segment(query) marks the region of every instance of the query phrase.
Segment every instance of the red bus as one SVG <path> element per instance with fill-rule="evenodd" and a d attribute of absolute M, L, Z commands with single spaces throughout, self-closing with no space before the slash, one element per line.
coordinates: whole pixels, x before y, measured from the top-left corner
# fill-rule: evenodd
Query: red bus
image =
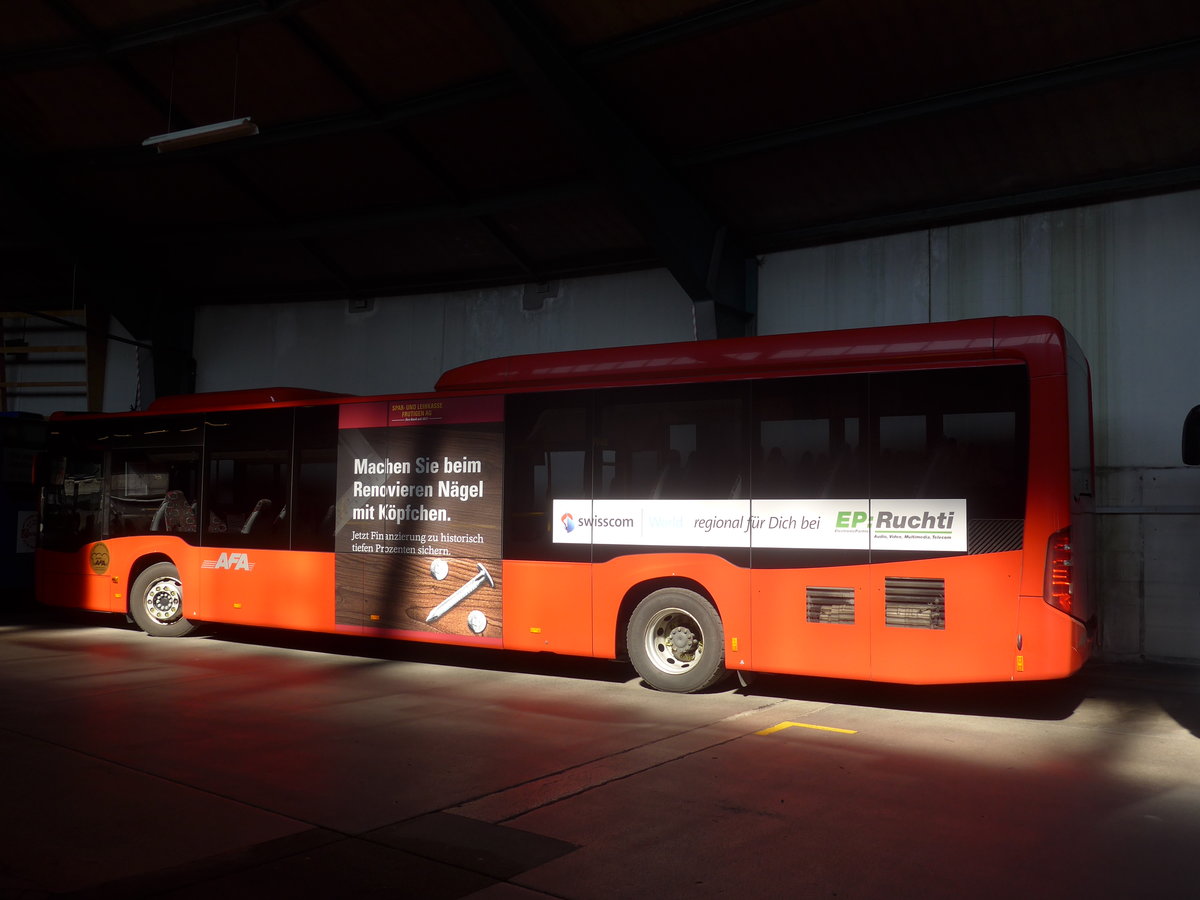
<path fill-rule="evenodd" d="M 37 590 L 44 603 L 123 613 L 152 635 L 184 635 L 200 622 L 233 623 L 630 660 L 646 684 L 667 691 L 699 691 L 734 669 L 920 684 L 1062 678 L 1079 669 L 1091 652 L 1096 619 L 1090 588 L 1093 475 L 1088 365 L 1074 340 L 1050 317 L 1016 317 L 518 356 L 466 365 L 443 374 L 434 393 L 364 398 L 282 388 L 163 398 L 141 413 L 52 417 L 52 446 L 42 498 Z"/>

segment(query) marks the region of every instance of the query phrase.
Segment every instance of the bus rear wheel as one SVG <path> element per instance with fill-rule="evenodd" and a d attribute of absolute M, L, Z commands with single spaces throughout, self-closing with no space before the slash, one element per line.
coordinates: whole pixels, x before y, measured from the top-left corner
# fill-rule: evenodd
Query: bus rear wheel
<path fill-rule="evenodd" d="M 134 582 L 130 596 L 130 613 L 134 621 L 143 631 L 152 636 L 179 637 L 190 633 L 196 626 L 183 616 L 182 587 L 177 568 L 170 562 L 159 562 L 150 566 L 141 573 Z"/>
<path fill-rule="evenodd" d="M 706 598 L 692 591 L 680 588 L 664 588 L 650 594 L 637 605 L 629 621 L 627 632 L 627 646 L 630 659 L 638 673 L 647 684 L 661 691 L 685 693 L 699 691 L 717 682 L 725 675 L 723 625 L 715 608 Z"/>

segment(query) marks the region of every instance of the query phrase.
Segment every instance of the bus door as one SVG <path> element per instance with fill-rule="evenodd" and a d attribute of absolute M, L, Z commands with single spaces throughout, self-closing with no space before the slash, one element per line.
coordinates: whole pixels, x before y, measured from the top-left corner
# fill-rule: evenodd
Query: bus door
<path fill-rule="evenodd" d="M 592 545 L 577 539 L 582 533 L 575 524 L 592 516 L 592 394 L 586 390 L 509 396 L 505 400 L 504 429 L 505 470 L 503 508 L 504 648 L 593 655 Z"/>

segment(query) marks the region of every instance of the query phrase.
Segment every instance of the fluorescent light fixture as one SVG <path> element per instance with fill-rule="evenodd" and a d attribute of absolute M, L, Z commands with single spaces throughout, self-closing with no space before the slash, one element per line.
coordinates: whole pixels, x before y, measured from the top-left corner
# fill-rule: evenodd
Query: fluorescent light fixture
<path fill-rule="evenodd" d="M 150 136 L 143 141 L 143 146 L 156 148 L 159 153 L 190 148 L 199 146 L 258 134 L 260 130 L 250 117 L 242 117 L 222 122 Z"/>

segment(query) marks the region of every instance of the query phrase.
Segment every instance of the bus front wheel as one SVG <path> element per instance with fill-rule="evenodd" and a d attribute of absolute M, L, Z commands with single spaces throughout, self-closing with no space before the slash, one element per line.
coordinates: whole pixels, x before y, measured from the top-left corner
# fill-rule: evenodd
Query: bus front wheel
<path fill-rule="evenodd" d="M 134 582 L 130 596 L 130 613 L 135 623 L 148 634 L 154 636 L 179 637 L 190 633 L 195 625 L 183 616 L 182 587 L 177 568 L 170 562 L 159 562 L 150 566 L 141 573 Z"/>
<path fill-rule="evenodd" d="M 715 608 L 706 598 L 692 591 L 680 588 L 666 588 L 651 593 L 638 604 L 629 621 L 627 632 L 627 646 L 630 659 L 638 673 L 648 685 L 662 691 L 687 693 L 701 690 L 717 682 L 725 675 L 723 625 Z"/>

